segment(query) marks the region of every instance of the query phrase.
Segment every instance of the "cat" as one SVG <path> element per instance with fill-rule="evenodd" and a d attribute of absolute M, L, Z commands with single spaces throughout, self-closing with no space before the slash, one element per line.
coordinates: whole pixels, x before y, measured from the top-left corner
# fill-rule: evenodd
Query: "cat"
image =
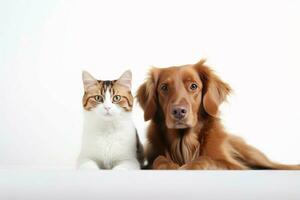
<path fill-rule="evenodd" d="M 140 169 L 143 164 L 143 147 L 140 141 L 131 116 L 133 104 L 133 97 L 131 93 L 131 83 L 132 75 L 130 69 L 129 71 L 124 72 L 119 79 L 110 81 L 97 80 L 91 75 L 85 71 L 82 72 L 82 76 L 84 88 L 84 95 L 82 100 L 84 117 L 82 143 L 81 151 L 77 163 L 77 168 L 82 169 Z"/>

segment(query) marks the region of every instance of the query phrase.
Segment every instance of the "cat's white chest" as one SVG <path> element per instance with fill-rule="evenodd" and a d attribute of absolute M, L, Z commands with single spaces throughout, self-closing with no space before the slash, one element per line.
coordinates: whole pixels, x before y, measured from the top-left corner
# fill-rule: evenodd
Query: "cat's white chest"
<path fill-rule="evenodd" d="M 131 157 L 135 157 L 135 142 L 134 138 L 135 134 L 133 131 L 125 130 L 119 130 L 112 133 L 113 132 L 102 133 L 101 136 L 96 137 L 92 139 L 94 140 L 89 142 L 89 153 L 97 160 L 106 168 L 112 168 L 116 161 L 117 162 L 121 160 L 130 159 Z"/>
<path fill-rule="evenodd" d="M 100 168 L 110 169 L 114 167 L 119 162 L 126 160 L 136 160 L 136 132 L 135 128 L 131 122 L 120 124 L 116 127 L 111 127 L 107 124 L 100 129 L 96 128 L 87 127 L 84 131 L 82 146 L 81 157 L 90 159 L 94 160 L 98 164 Z"/>

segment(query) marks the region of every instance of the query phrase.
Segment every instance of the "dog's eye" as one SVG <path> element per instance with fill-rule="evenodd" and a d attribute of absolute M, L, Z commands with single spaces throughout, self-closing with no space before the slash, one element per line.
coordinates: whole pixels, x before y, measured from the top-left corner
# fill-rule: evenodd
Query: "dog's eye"
<path fill-rule="evenodd" d="M 194 83 L 190 85 L 190 89 L 192 90 L 196 90 L 198 87 L 198 85 Z"/>
<path fill-rule="evenodd" d="M 115 95 L 113 98 L 113 102 L 117 103 L 118 102 L 121 100 L 121 96 L 119 95 Z"/>
<path fill-rule="evenodd" d="M 165 92 L 168 91 L 168 87 L 167 84 L 162 84 L 160 88 L 161 90 Z"/>
<path fill-rule="evenodd" d="M 94 99 L 98 102 L 102 102 L 103 99 L 102 98 L 100 95 L 96 95 L 95 97 L 94 95 Z"/>

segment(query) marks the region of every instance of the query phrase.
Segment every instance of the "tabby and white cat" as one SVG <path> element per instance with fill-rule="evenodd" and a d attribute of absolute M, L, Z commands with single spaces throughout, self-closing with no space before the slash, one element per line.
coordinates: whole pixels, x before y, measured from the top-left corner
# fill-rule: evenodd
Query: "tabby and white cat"
<path fill-rule="evenodd" d="M 131 115 L 133 103 L 133 97 L 131 93 L 131 80 L 132 78 L 131 71 L 127 70 L 118 80 L 108 81 L 97 80 L 84 70 L 82 74 L 84 89 L 83 103 L 84 113 L 84 121 L 82 143 L 82 148 L 78 159 L 77 168 L 83 168 L 106 169 L 140 169 L 143 161 L 143 148 L 141 144 L 135 127 L 132 120 Z"/>

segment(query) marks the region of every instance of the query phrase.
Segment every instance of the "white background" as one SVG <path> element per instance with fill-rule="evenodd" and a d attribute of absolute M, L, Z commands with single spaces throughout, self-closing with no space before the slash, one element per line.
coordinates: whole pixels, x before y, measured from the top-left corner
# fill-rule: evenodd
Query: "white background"
<path fill-rule="evenodd" d="M 299 147 L 300 131 L 300 97 L 299 93 L 300 77 L 300 1 L 146 1 L 34 1 L 0 1 L 0 167 L 34 167 L 73 168 L 80 146 L 82 115 L 81 99 L 83 92 L 81 72 L 84 68 L 100 79 L 114 79 L 120 76 L 123 71 L 130 68 L 133 72 L 133 92 L 142 83 L 150 66 L 171 66 L 197 62 L 201 58 L 207 58 L 210 66 L 234 89 L 234 93 L 229 99 L 229 103 L 222 105 L 223 121 L 228 131 L 243 137 L 251 144 L 259 148 L 273 160 L 288 163 L 300 163 Z M 134 114 L 134 119 L 141 137 L 145 141 L 144 132 L 146 125 L 143 120 L 143 113 L 136 104 Z"/>

